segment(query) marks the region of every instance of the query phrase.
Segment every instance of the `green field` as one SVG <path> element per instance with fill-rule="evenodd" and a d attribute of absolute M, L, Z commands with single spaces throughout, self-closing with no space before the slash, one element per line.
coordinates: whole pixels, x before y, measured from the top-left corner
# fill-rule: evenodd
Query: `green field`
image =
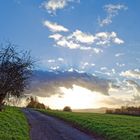
<path fill-rule="evenodd" d="M 98 134 L 98 135 L 103 137 L 108 140 L 140 140 L 140 117 L 129 116 L 123 115 L 118 115 L 104 114 L 86 113 L 65 112 L 59 111 L 53 111 L 41 110 L 41 112 L 46 113 L 53 116 L 60 118 L 73 124 L 76 126 L 78 126 L 84 130 L 86 130 L 92 133 L 92 132 Z"/>
<path fill-rule="evenodd" d="M 27 121 L 24 115 L 20 110 L 19 108 L 11 107 L 7 107 L 5 111 L 1 112 L 0 113 L 0 140 L 29 140 L 29 129 Z"/>

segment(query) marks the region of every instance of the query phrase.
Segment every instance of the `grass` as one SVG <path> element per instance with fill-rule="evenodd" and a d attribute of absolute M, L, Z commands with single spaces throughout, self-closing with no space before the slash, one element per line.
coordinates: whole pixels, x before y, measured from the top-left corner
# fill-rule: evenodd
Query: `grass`
<path fill-rule="evenodd" d="M 19 108 L 13 107 L 6 107 L 5 111 L 1 112 L 0 113 L 0 140 L 27 140 L 31 139 L 29 137 L 29 127 L 26 119 L 24 115 L 20 110 Z"/>
<path fill-rule="evenodd" d="M 94 133 L 100 136 L 103 136 L 104 139 L 111 140 L 140 140 L 140 117 L 129 116 L 125 115 L 117 115 L 105 114 L 87 113 L 80 113 L 70 112 L 54 111 L 40 110 L 41 112 L 46 113 L 49 115 L 51 115 L 62 119 L 75 125 L 76 126 L 78 126 L 84 130 L 86 130 L 89 132 Z"/>

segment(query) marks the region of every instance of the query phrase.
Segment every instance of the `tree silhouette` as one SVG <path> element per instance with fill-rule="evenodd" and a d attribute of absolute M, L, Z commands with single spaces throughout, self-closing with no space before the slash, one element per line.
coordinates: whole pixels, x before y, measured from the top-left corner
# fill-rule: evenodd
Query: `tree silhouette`
<path fill-rule="evenodd" d="M 72 111 L 71 107 L 67 106 L 66 105 L 63 109 L 63 111 L 72 112 Z"/>
<path fill-rule="evenodd" d="M 10 96 L 14 96 L 18 97 L 23 94 L 23 92 L 28 86 L 29 79 L 32 73 L 33 63 L 33 61 L 31 57 L 29 52 L 25 51 L 24 53 L 23 51 L 19 52 L 16 49 L 16 45 L 9 43 L 7 43 L 4 48 L 1 44 L 0 55 L 0 110 L 4 104 L 4 100 L 5 98 Z"/>

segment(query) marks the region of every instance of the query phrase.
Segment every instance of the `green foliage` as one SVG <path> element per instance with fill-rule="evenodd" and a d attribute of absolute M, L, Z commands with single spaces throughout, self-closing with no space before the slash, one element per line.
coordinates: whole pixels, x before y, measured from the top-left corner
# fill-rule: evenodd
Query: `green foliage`
<path fill-rule="evenodd" d="M 13 107 L 6 107 L 5 111 L 1 112 L 0 113 L 0 140 L 27 140 L 31 139 L 29 137 L 29 129 L 27 121 L 24 115 L 20 110 L 19 108 Z"/>
<path fill-rule="evenodd" d="M 18 52 L 16 49 L 16 45 L 12 44 L 8 42 L 3 48 L 3 46 L 1 43 L 0 48 L 0 112 L 5 102 L 4 101 L 5 98 L 9 98 L 11 96 L 20 97 L 22 94 L 23 96 L 24 91 L 28 86 L 29 80 L 32 74 L 33 65 L 33 61 L 29 53 L 27 52 Z"/>
<path fill-rule="evenodd" d="M 86 130 L 92 133 L 92 132 L 104 137 L 108 140 L 140 140 L 140 117 L 131 116 L 123 115 L 102 114 L 90 113 L 79 113 L 71 112 L 55 111 L 51 111 L 41 110 L 41 112 L 46 113 L 50 115 L 55 116 L 69 122 L 78 126 L 81 128 Z"/>

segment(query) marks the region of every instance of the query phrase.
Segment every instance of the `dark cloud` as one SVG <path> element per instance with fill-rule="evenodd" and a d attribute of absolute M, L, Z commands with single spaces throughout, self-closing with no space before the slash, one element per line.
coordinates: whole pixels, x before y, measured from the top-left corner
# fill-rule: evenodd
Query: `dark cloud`
<path fill-rule="evenodd" d="M 67 71 L 63 72 L 57 71 L 58 72 L 42 71 L 34 71 L 33 78 L 32 76 L 31 88 L 29 92 L 35 95 L 41 96 L 44 97 L 48 97 L 52 95 L 57 95 L 61 97 L 62 94 L 63 96 L 63 92 L 62 92 L 59 87 L 72 88 L 73 88 L 73 85 L 76 85 L 89 89 L 89 90 L 99 92 L 105 95 L 108 95 L 109 87 L 109 83 L 112 81 L 104 79 L 94 76 L 90 74 L 84 73 L 80 73 L 76 71 L 71 71 L 73 72 Z"/>

